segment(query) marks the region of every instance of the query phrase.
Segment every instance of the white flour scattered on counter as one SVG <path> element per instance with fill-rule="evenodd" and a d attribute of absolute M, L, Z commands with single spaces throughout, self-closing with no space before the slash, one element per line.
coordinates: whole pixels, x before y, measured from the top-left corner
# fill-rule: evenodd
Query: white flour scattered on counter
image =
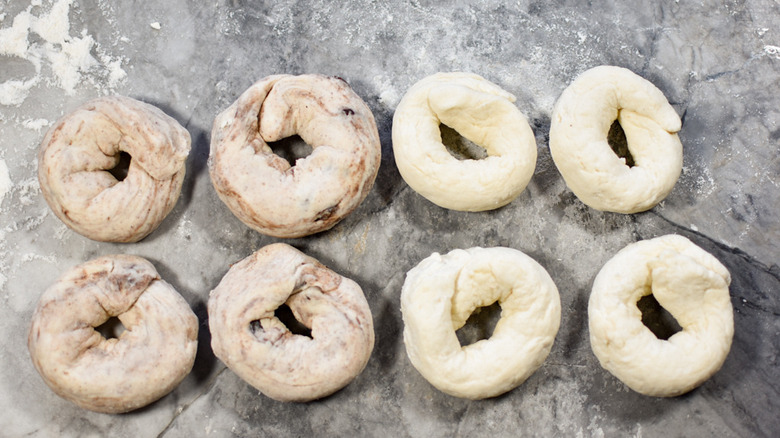
<path fill-rule="evenodd" d="M 26 180 L 17 183 L 17 192 L 20 205 L 25 206 L 34 205 L 36 198 L 40 193 L 40 186 L 36 175 Z"/>
<path fill-rule="evenodd" d="M 36 131 L 40 131 L 44 128 L 52 124 L 52 122 L 46 119 L 40 118 L 38 119 L 27 119 L 22 122 L 22 125 L 24 128 Z"/>
<path fill-rule="evenodd" d="M 108 83 L 108 89 L 113 89 L 126 77 L 126 73 L 121 67 L 121 59 L 105 54 L 86 29 L 75 35 L 70 34 L 69 11 L 74 0 L 57 0 L 53 2 L 42 2 L 38 0 L 32 0 L 28 7 L 13 18 L 11 26 L 0 28 L 0 55 L 21 58 L 31 63 L 35 71 L 34 76 L 21 79 L 9 79 L 0 84 L 0 105 L 13 106 L 21 105 L 29 94 L 31 89 L 42 83 L 59 87 L 71 96 L 78 85 L 84 83 L 85 76 L 95 85 L 99 78 Z"/>
<path fill-rule="evenodd" d="M 8 168 L 4 160 L 0 158 L 0 206 L 2 206 L 2 202 L 6 194 L 9 192 L 13 185 L 9 174 Z"/>
<path fill-rule="evenodd" d="M 764 48 L 764 52 L 768 55 L 777 59 L 780 59 L 780 47 L 772 45 L 765 45 Z"/>
<path fill-rule="evenodd" d="M 5 196 L 12 188 L 13 186 L 6 163 L 4 159 L 0 159 L 0 209 L 2 209 L 2 203 Z M 3 290 L 7 280 L 5 273 L 6 271 L 6 260 L 8 256 L 8 252 L 6 249 L 5 234 L 6 234 L 4 230 L 0 230 L 0 290 Z"/>
<path fill-rule="evenodd" d="M 395 108 L 399 102 L 401 98 L 398 91 L 389 78 L 383 75 L 374 75 L 373 81 L 379 95 L 379 101 L 381 103 L 389 108 Z"/>

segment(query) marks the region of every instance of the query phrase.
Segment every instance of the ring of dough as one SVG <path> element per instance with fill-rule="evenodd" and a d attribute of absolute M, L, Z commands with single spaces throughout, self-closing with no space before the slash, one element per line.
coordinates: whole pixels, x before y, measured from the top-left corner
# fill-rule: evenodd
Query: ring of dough
<path fill-rule="evenodd" d="M 485 248 L 457 249 L 443 256 L 434 253 L 408 272 L 401 293 L 401 307 L 404 324 L 404 340 L 408 357 L 415 368 L 434 386 L 445 393 L 461 398 L 480 399 L 500 395 L 520 385 L 541 365 L 549 353 L 560 324 L 560 301 L 557 288 L 544 268 L 522 252 L 508 248 Z M 501 305 L 501 316 L 490 338 L 462 347 L 454 331 L 462 327 L 475 309 L 497 302 Z"/>
<path fill-rule="evenodd" d="M 714 257 L 682 236 L 668 235 L 628 245 L 607 262 L 595 278 L 588 309 L 591 347 L 603 367 L 632 389 L 645 395 L 667 397 L 680 395 L 700 385 L 720 368 L 729 352 L 733 335 L 733 310 L 729 295 L 730 273 Z M 667 340 L 658 339 L 641 321 L 642 315 L 636 304 L 640 298 L 650 294 L 676 319 L 682 329 Z"/>
<path fill-rule="evenodd" d="M 422 79 L 409 89 L 400 102 L 393 117 L 392 140 L 396 164 L 403 178 L 412 189 L 435 204 L 445 208 L 464 211 L 483 211 L 497 208 L 509 203 L 523 191 L 529 182 L 535 169 L 537 153 L 534 135 L 525 117 L 514 104 L 515 97 L 478 75 L 455 72 L 435 74 Z M 442 142 L 440 127 L 441 123 L 455 130 L 463 137 L 485 149 L 488 157 L 478 160 L 457 160 Z"/>
<path fill-rule="evenodd" d="M 622 213 L 634 213 L 648 210 L 666 197 L 676 183 L 682 168 L 682 146 L 677 134 L 681 127 L 681 120 L 662 92 L 651 83 L 627 69 L 610 66 L 600 66 L 584 72 L 563 91 L 555 106 L 551 122 L 549 144 L 552 157 L 566 184 L 583 203 L 598 210 Z M 610 128 L 616 119 L 624 131 L 629 151 L 636 164 L 631 167 L 613 151 L 607 139 Z"/>
<path fill-rule="evenodd" d="M 171 392 L 190 371 L 194 362 L 197 348 L 198 320 L 186 301 L 167 282 L 163 281 L 151 263 L 137 256 L 113 255 L 98 258 L 70 269 L 42 295 L 34 312 L 28 339 L 28 347 L 34 365 L 46 383 L 55 393 L 85 409 L 106 413 L 123 413 L 145 406 Z M 125 329 L 117 338 L 106 339 L 96 329 L 111 317 L 117 317 Z"/>
<path fill-rule="evenodd" d="M 121 95 L 94 99 L 82 105 L 59 120 L 45 135 L 39 152 L 38 177 L 43 196 L 55 215 L 73 230 L 93 240 L 116 242 L 137 242 L 155 230 L 175 205 L 180 193 L 185 173 L 185 163 L 190 150 L 190 134 L 172 118 L 153 106 Z M 119 164 L 121 152 L 129 153 L 131 159 L 126 177 L 119 182 L 109 171 Z"/>
<path fill-rule="evenodd" d="M 229 107 L 217 116 L 213 126 L 209 164 L 211 179 L 220 198 L 241 221 L 260 233 L 283 238 L 302 237 L 329 229 L 351 212 L 364 200 L 374 183 L 381 160 L 381 146 L 375 120 L 369 108 L 343 79 L 319 75 L 277 75 L 264 78 L 250 87 Z M 292 168 L 285 159 L 275 154 L 267 143 L 283 139 L 296 134 L 314 149 L 308 157 L 298 159 Z"/>
<path fill-rule="evenodd" d="M 289 245 L 279 243 L 266 246 L 232 266 L 216 288 L 209 294 L 208 311 L 213 351 L 234 373 L 269 397 L 279 401 L 305 402 L 327 396 L 346 386 L 364 369 L 373 348 L 374 336 L 372 316 L 361 288 L 353 281 L 336 273 Z M 311 337 L 292 333 L 275 315 L 275 310 L 286 304 L 297 320 L 311 330 Z"/>

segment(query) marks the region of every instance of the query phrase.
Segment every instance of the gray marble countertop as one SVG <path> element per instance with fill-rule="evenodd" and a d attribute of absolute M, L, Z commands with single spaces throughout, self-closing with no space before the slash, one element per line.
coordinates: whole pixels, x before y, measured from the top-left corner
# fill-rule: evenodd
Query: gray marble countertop
<path fill-rule="evenodd" d="M 780 5 L 774 0 L 626 2 L 455 1 L 299 1 L 253 2 L 242 0 L 187 1 L 2 0 L 0 12 L 0 242 L 0 436 L 96 436 L 129 437 L 268 436 L 391 436 L 430 437 L 471 436 L 776 436 L 780 431 L 780 270 L 776 261 L 780 247 L 780 157 Z M 377 343 L 366 369 L 348 387 L 325 399 L 303 404 L 275 402 L 246 384 L 215 358 L 209 345 L 206 300 L 230 265 L 275 240 L 248 229 L 219 201 L 206 169 L 212 119 L 257 79 L 273 73 L 319 73 L 343 77 L 371 107 L 378 123 L 383 156 L 378 178 L 365 203 L 330 231 L 288 242 L 362 285 L 374 318 Z M 40 295 L 66 268 L 111 252 L 146 256 L 188 301 L 202 322 L 195 368 L 176 390 L 156 403 L 127 415 L 104 415 L 83 410 L 56 396 L 35 372 L 25 345 L 31 314 Z M 561 327 L 549 357 L 535 374 L 519 388 L 492 400 L 470 401 L 450 397 L 434 389 L 411 365 L 404 350 L 399 296 L 406 272 L 431 253 L 476 246 L 507 246 L 526 252 L 546 268 L 559 288 L 562 306 Z M 600 367 L 589 346 L 586 307 L 593 279 L 605 262 L 628 243 L 671 233 L 684 235 L 717 257 L 732 273 L 731 295 L 735 313 L 735 338 L 722 370 L 697 389 L 674 399 L 637 395 Z M 90 241 L 67 228 L 48 209 L 36 180 L 36 152 L 47 127 L 90 97 L 117 93 L 157 105 L 187 128 L 193 140 L 183 191 L 176 207 L 156 231 L 138 244 L 113 244 Z M 539 155 L 534 176 L 522 195 L 503 209 L 480 213 L 452 212 L 431 204 L 408 187 L 395 168 L 390 135 L 393 111 L 406 90 L 419 79 L 441 70 L 478 73 L 513 94 L 535 133 Z M 600 212 L 586 207 L 567 189 L 549 154 L 548 137 L 552 108 L 561 91 L 582 71 L 603 64 L 627 67 L 658 86 L 683 118 L 684 169 L 674 189 L 662 203 L 646 213 L 627 215 Z M 27 37 L 23 46 L 11 36 Z"/>

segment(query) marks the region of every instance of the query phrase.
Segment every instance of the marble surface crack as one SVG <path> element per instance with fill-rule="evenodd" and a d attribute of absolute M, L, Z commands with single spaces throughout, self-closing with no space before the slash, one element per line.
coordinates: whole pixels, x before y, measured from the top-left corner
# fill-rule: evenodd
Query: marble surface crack
<path fill-rule="evenodd" d="M 759 305 L 749 300 L 743 296 L 738 296 L 735 298 L 739 299 L 742 305 L 756 311 L 769 314 L 776 317 L 780 317 L 780 311 L 769 309 Z"/>
<path fill-rule="evenodd" d="M 654 215 L 668 224 L 686 233 L 695 235 L 705 239 L 723 251 L 744 260 L 744 261 L 758 270 L 767 274 L 774 278 L 776 281 L 780 282 L 780 270 L 776 265 L 768 266 L 744 251 L 736 247 L 731 247 L 708 236 L 700 232 L 684 226 L 673 221 L 665 217 L 661 214 L 655 211 L 648 212 Z"/>
<path fill-rule="evenodd" d="M 203 99 L 202 95 L 195 103 L 192 108 L 192 109 L 189 114 L 189 116 L 185 123 L 184 122 L 183 127 L 188 130 L 189 130 L 190 125 L 195 114 L 197 110 L 201 104 Z"/>
<path fill-rule="evenodd" d="M 712 82 L 724 77 L 728 77 L 733 75 L 738 74 L 749 67 L 756 60 L 766 55 L 762 53 L 760 54 L 751 56 L 747 59 L 740 65 L 733 69 L 725 70 L 709 74 L 704 77 L 703 81 L 700 81 L 699 84 L 704 83 Z"/>
<path fill-rule="evenodd" d="M 465 418 L 468 413 L 472 408 L 475 404 L 469 403 L 460 415 L 458 415 L 458 423 L 455 429 L 454 437 L 459 437 L 468 436 L 468 433 L 464 434 L 461 430 L 462 425 L 463 426 Z"/>
<path fill-rule="evenodd" d="M 216 373 L 208 382 L 204 387 L 193 399 L 176 409 L 173 416 L 163 429 L 157 436 L 157 438 L 163 438 L 173 426 L 178 417 L 188 410 L 190 406 L 191 406 L 204 395 L 211 391 L 219 377 L 229 368 L 224 367 Z"/>
<path fill-rule="evenodd" d="M 397 188 L 388 196 L 382 195 L 383 202 L 378 206 L 368 209 L 368 214 L 373 215 L 377 215 L 385 211 L 390 209 L 401 197 L 402 193 L 406 191 L 411 189 L 408 185 L 404 184 Z"/>

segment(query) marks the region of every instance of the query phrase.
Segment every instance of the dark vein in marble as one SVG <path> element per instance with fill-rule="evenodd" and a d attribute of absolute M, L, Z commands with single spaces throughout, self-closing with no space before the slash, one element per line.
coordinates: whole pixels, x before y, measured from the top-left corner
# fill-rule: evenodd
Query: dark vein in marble
<path fill-rule="evenodd" d="M 780 318 L 780 312 L 767 309 L 749 300 L 743 296 L 736 296 L 741 301 L 742 305 L 756 311 L 767 313 Z"/>
<path fill-rule="evenodd" d="M 760 54 L 754 54 L 747 59 L 740 65 L 734 69 L 721 71 L 709 74 L 704 77 L 703 80 L 697 83 L 707 83 L 712 82 L 724 77 L 727 77 L 738 74 L 749 68 L 756 60 L 761 58 L 766 55 Z"/>
<path fill-rule="evenodd" d="M 707 75 L 704 79 L 706 82 L 710 82 L 716 80 L 721 77 L 731 75 L 736 73 L 740 70 L 725 70 L 727 71 L 723 71 Z"/>
<path fill-rule="evenodd" d="M 216 382 L 223 372 L 229 368 L 224 367 L 216 373 L 208 382 L 204 387 L 194 398 L 177 409 L 169 422 L 157 436 L 157 438 L 162 438 L 167 434 L 174 424 L 179 416 L 189 409 L 192 405 L 204 395 L 210 392 L 213 387 L 215 386 Z"/>
<path fill-rule="evenodd" d="M 657 217 L 673 227 L 686 233 L 695 235 L 706 240 L 716 246 L 723 251 L 740 258 L 750 265 L 760 271 L 768 274 L 776 280 L 780 282 L 780 269 L 776 266 L 769 267 L 757 259 L 740 249 L 726 245 L 702 233 L 677 223 L 667 218 L 655 211 L 648 212 Z"/>
<path fill-rule="evenodd" d="M 463 411 L 457 415 L 458 421 L 454 431 L 454 437 L 463 437 L 468 435 L 464 434 L 461 430 L 465 420 L 467 419 L 467 415 L 474 405 L 473 403 L 468 403 Z"/>

